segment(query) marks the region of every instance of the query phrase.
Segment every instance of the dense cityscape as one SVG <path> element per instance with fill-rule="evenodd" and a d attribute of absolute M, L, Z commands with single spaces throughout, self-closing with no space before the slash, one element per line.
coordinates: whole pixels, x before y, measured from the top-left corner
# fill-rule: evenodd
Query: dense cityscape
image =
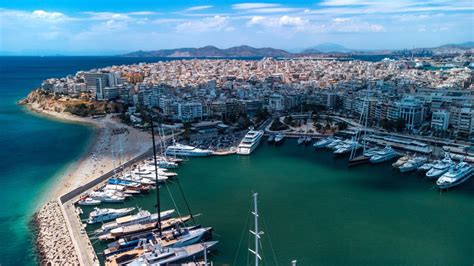
<path fill-rule="evenodd" d="M 368 122 L 370 126 L 414 134 L 420 134 L 468 140 L 474 134 L 474 92 L 472 63 L 472 58 L 468 54 L 448 59 L 442 63 L 421 58 L 394 60 L 388 58 L 379 62 L 323 60 L 308 58 L 279 60 L 270 58 L 257 60 L 208 59 L 177 60 L 107 67 L 88 71 L 81 71 L 72 76 L 45 80 L 41 87 L 43 91 L 91 102 L 116 102 L 125 107 L 126 119 L 137 126 L 142 126 L 144 117 L 140 115 L 140 109 L 152 110 L 167 121 L 182 122 L 193 122 L 220 119 L 231 125 L 242 115 L 253 117 L 264 109 L 275 115 L 295 111 L 322 110 L 339 116 L 357 119 L 362 112 L 365 104 L 369 105 Z M 72 108 L 71 112 L 81 113 L 82 108 Z M 93 112 L 84 114 L 100 114 L 104 110 Z"/>

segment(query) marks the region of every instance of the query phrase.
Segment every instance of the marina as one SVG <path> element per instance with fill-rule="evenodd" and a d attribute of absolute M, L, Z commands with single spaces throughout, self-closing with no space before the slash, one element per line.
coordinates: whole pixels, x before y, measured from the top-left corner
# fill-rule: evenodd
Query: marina
<path fill-rule="evenodd" d="M 434 190 L 437 182 L 424 177 L 425 172 L 415 171 L 392 171 L 391 163 L 363 164 L 353 169 L 350 176 L 345 175 L 348 157 L 333 157 L 333 149 L 316 149 L 311 145 L 298 145 L 298 138 L 286 140 L 282 145 L 268 145 L 266 141 L 253 151 L 252 156 L 216 156 L 208 158 L 193 158 L 181 163 L 180 167 L 175 169 L 193 212 L 203 214 L 195 217 L 195 224 L 211 226 L 218 236 L 213 238 L 220 243 L 212 248 L 217 251 L 208 257 L 215 263 L 233 263 L 238 247 L 236 242 L 245 223 L 240 212 L 245 213 L 250 197 L 241 196 L 256 190 L 265 200 L 261 203 L 262 219 L 288 221 L 289 217 L 298 217 L 304 209 L 328 212 L 330 217 L 323 218 L 314 214 L 297 221 L 297 226 L 291 226 L 299 234 L 303 233 L 304 228 L 317 223 L 319 228 L 309 238 L 329 244 L 315 248 L 300 240 L 295 236 L 279 236 L 278 232 L 286 230 L 278 223 L 265 224 L 264 232 L 272 235 L 272 249 L 268 240 L 262 235 L 263 248 L 261 252 L 270 256 L 273 248 L 277 250 L 276 260 L 284 262 L 288 262 L 296 258 L 299 263 L 308 263 L 337 264 L 342 262 L 335 257 L 327 255 L 336 245 L 356 264 L 363 263 L 364 257 L 349 252 L 356 245 L 377 261 L 390 261 L 404 262 L 400 258 L 377 250 L 377 241 L 385 242 L 387 237 L 395 240 L 394 247 L 407 256 L 406 261 L 420 261 L 422 265 L 456 260 L 460 262 L 469 261 L 471 257 L 456 251 L 455 246 L 461 243 L 465 245 L 472 240 L 465 237 L 464 232 L 470 229 L 464 217 L 449 210 L 442 214 L 438 211 L 456 202 L 467 211 L 474 209 L 464 201 L 471 196 L 470 191 L 473 187 L 473 182 L 467 179 L 463 180 L 464 184 L 438 196 Z M 415 242 L 405 242 L 408 236 L 417 234 L 418 230 L 430 231 L 437 230 L 440 235 L 434 240 L 428 236 L 419 241 L 429 241 L 435 250 L 445 248 L 447 234 L 457 238 L 457 242 L 450 242 L 451 249 L 427 260 L 420 257 L 424 250 L 415 248 Z M 370 240 L 356 232 L 368 226 L 388 229 L 400 226 L 395 221 L 387 222 L 384 217 L 388 215 L 407 215 L 413 212 L 422 212 L 424 218 L 420 220 L 411 220 L 403 229 L 402 236 L 388 233 L 384 230 L 373 232 Z M 125 248 L 139 245 L 139 238 L 147 239 L 149 235 L 137 227 L 136 232 L 142 237 L 129 237 L 127 241 L 112 245 L 108 242 L 93 241 L 93 245 L 101 261 L 105 259 L 102 254 L 118 255 L 111 248 L 119 246 L 133 253 L 141 250 Z M 359 197 L 369 200 L 373 196 L 384 202 L 375 206 L 375 212 L 369 223 L 356 225 L 341 231 L 334 231 L 340 222 L 334 223 L 334 219 L 342 221 L 347 219 L 360 220 L 365 218 L 356 212 L 368 207 L 364 202 L 360 202 Z M 186 202 L 178 197 L 170 198 L 170 195 L 180 195 L 179 185 L 168 182 L 162 184 L 162 208 L 187 210 Z M 148 193 L 130 197 L 121 204 L 120 208 L 130 206 L 139 206 L 146 210 L 154 210 L 155 189 Z M 463 227 L 458 234 L 439 230 L 446 219 L 458 222 Z M 340 245 L 340 242 L 334 242 L 332 234 L 357 236 L 352 244 Z M 349 198 L 327 205 L 317 204 L 319 198 L 335 196 L 339 194 Z M 423 196 L 432 199 L 417 203 L 394 196 L 401 193 L 417 197 Z M 245 248 L 236 255 L 237 264 L 247 256 Z M 295 182 L 304 182 L 308 186 L 302 190 L 290 185 Z M 212 201 L 206 191 L 213 191 L 222 203 Z M 290 196 L 279 196 L 273 192 L 282 187 Z M 294 248 L 288 250 L 284 249 L 284 243 L 298 241 Z M 219 169 L 224 166 L 231 171 L 213 171 L 213 175 L 209 175 L 207 169 Z M 84 213 L 80 217 L 85 217 L 94 207 L 83 206 Z M 178 248 L 171 249 L 169 254 L 182 254 L 183 250 Z M 231 209 L 218 207 L 231 202 L 236 207 Z M 278 211 L 266 201 L 275 201 L 279 203 Z M 232 187 L 232 194 L 225 196 L 225 187 Z M 95 231 L 96 225 L 91 225 L 86 228 L 88 233 Z M 349 212 L 338 212 L 344 207 L 356 208 Z M 149 254 L 143 258 L 152 261 L 157 255 Z M 277 160 L 269 160 L 270 154 L 278 154 Z M 111 203 L 103 203 L 101 207 L 117 207 Z M 373 156 L 380 155 L 376 150 L 368 151 Z M 301 206 L 294 210 L 289 206 Z M 307 257 L 309 253 L 319 255 Z M 412 159 L 405 159 L 403 165 Z M 200 190 L 190 189 L 199 186 Z M 383 146 L 377 151 L 384 151 Z M 401 243 L 407 248 L 400 248 Z M 396 209 L 396 213 L 388 214 Z M 270 188 L 266 184 L 273 184 Z M 210 218 L 208 212 L 213 214 Z"/>

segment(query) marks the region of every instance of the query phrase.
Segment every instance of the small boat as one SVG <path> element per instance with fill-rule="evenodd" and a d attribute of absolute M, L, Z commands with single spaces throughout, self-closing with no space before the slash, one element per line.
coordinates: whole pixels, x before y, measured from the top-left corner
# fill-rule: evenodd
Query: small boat
<path fill-rule="evenodd" d="M 274 140 L 276 144 L 282 143 L 284 141 L 285 135 L 282 133 L 277 133 L 275 137 L 275 140 Z"/>
<path fill-rule="evenodd" d="M 305 145 L 307 145 L 311 144 L 312 140 L 313 139 L 309 136 L 306 136 L 304 142 Z"/>
<path fill-rule="evenodd" d="M 98 205 L 102 202 L 100 200 L 91 198 L 89 197 L 85 197 L 81 199 L 77 202 L 77 204 L 85 206 L 93 206 Z"/>
<path fill-rule="evenodd" d="M 269 142 L 267 143 L 273 143 L 275 138 L 276 137 L 272 134 L 270 134 L 267 141 Z"/>
<path fill-rule="evenodd" d="M 100 209 L 96 207 L 89 215 L 89 217 L 87 221 L 88 224 L 92 224 L 97 223 L 108 221 L 115 219 L 119 217 L 127 215 L 136 209 L 133 207 L 129 208 L 115 209 L 108 208 L 102 209 Z"/>
<path fill-rule="evenodd" d="M 399 167 L 400 172 L 406 172 L 415 170 L 426 162 L 427 162 L 428 159 L 425 157 L 421 156 L 417 156 L 409 160 Z"/>
<path fill-rule="evenodd" d="M 411 157 L 408 155 L 404 155 L 406 156 L 401 157 L 395 162 L 391 165 L 393 166 L 391 167 L 398 168 L 405 163 L 410 160 Z"/>
<path fill-rule="evenodd" d="M 324 138 L 319 140 L 313 144 L 313 147 L 318 148 L 325 148 L 334 141 L 334 139 L 330 137 L 326 138 Z"/>
<path fill-rule="evenodd" d="M 300 145 L 304 143 L 306 138 L 304 136 L 300 136 L 302 137 L 299 137 L 297 141 L 298 145 Z"/>

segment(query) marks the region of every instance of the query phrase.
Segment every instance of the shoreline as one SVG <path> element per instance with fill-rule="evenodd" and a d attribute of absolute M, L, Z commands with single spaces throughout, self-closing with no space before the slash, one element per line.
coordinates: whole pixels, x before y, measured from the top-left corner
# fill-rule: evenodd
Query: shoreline
<path fill-rule="evenodd" d="M 111 170 L 117 165 L 119 160 L 126 160 L 126 158 L 133 158 L 145 152 L 151 147 L 151 143 L 147 142 L 149 133 L 141 131 L 119 122 L 112 119 L 110 115 L 98 119 L 78 117 L 70 114 L 40 109 L 36 106 L 29 104 L 25 104 L 26 109 L 37 115 L 42 116 L 48 119 L 53 119 L 66 122 L 80 123 L 93 128 L 91 139 L 77 160 L 72 162 L 59 171 L 53 178 L 51 182 L 50 187 L 44 190 L 41 203 L 54 199 L 68 192 L 81 184 L 86 183 Z M 118 134 L 114 134 L 114 130 L 120 130 L 124 131 Z M 122 148 L 123 153 L 121 156 L 117 155 Z M 121 138 L 124 134 L 126 139 Z M 116 158 L 111 154 L 114 153 Z"/>
<path fill-rule="evenodd" d="M 146 152 L 151 148 L 150 133 L 135 129 L 118 121 L 110 114 L 102 118 L 94 119 L 89 117 L 83 118 L 66 113 L 47 110 L 36 104 L 23 104 L 25 111 L 43 118 L 56 120 L 65 123 L 80 123 L 92 128 L 93 132 L 83 151 L 60 169 L 48 182 L 36 202 L 31 220 L 34 225 L 33 243 L 36 249 L 36 255 L 41 264 L 48 263 L 67 265 L 76 265 L 80 262 L 84 262 L 84 251 L 79 249 L 77 240 L 67 219 L 71 219 L 58 198 L 63 195 L 111 171 L 120 164 Z"/>

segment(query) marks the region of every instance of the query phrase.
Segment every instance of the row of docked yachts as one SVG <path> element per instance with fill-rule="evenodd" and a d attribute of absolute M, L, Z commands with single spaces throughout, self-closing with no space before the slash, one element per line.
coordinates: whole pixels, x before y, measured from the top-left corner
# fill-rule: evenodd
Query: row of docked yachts
<path fill-rule="evenodd" d="M 182 160 L 178 158 L 169 158 L 158 156 L 157 161 L 158 168 L 157 171 L 158 175 L 155 174 L 154 159 L 149 159 L 134 167 L 128 172 L 123 172 L 120 174 L 114 174 L 112 178 L 109 178 L 105 184 L 88 194 L 82 195 L 77 203 L 80 205 L 98 205 L 102 203 L 120 203 L 124 201 L 129 197 L 135 195 L 148 192 L 155 187 L 156 183 L 164 182 L 171 178 L 175 177 L 177 174 L 168 170 L 169 169 L 176 168 Z"/>
<path fill-rule="evenodd" d="M 103 252 L 106 265 L 173 265 L 193 261 L 200 258 L 216 246 L 217 241 L 210 241 L 212 237 L 212 228 L 188 223 L 193 220 L 192 214 L 183 216 L 173 209 L 153 213 L 149 211 L 133 207 L 123 208 L 101 208 L 95 207 L 90 213 L 86 220 L 87 224 L 100 224 L 99 228 L 91 232 L 91 239 L 96 239 L 107 244 Z M 178 174 L 169 171 L 168 168 L 175 168 L 183 160 L 176 158 L 168 158 L 157 156 L 157 164 L 161 167 L 155 168 L 155 158 L 146 160 L 135 166 L 127 173 L 116 175 L 108 180 L 101 188 L 88 194 L 86 198 L 81 199 L 77 204 L 88 205 L 97 205 L 95 204 L 82 204 L 86 201 L 92 200 L 100 202 L 121 202 L 126 198 L 138 193 L 132 192 L 134 187 L 140 187 L 155 188 L 156 183 L 164 182 Z"/>
<path fill-rule="evenodd" d="M 328 137 L 319 140 L 312 145 L 317 149 L 321 149 L 324 148 L 331 149 L 335 155 L 341 155 L 348 154 L 363 147 L 363 145 L 357 141 L 353 139 L 348 139 L 344 140 L 339 138 Z M 363 156 L 369 158 L 370 163 L 380 163 L 388 161 L 398 156 L 397 152 L 389 146 L 387 146 L 381 149 L 376 147 L 364 150 Z"/>
<path fill-rule="evenodd" d="M 444 189 L 456 186 L 464 182 L 474 175 L 474 167 L 468 163 L 461 161 L 457 163 L 452 160 L 449 153 L 446 153 L 443 159 L 430 162 L 426 156 L 409 156 L 407 155 L 402 157 L 392 165 L 397 168 L 402 172 L 405 172 L 417 170 L 425 173 L 425 176 L 430 179 L 437 179 L 436 183 L 439 188 Z"/>
<path fill-rule="evenodd" d="M 99 228 L 94 231 L 94 236 L 101 241 L 108 242 L 107 247 L 103 252 L 106 265 L 151 265 L 174 264 L 194 260 L 203 256 L 204 252 L 211 251 L 213 247 L 217 244 L 217 241 L 209 241 L 212 237 L 212 227 L 202 227 L 198 225 L 188 226 L 187 223 L 191 220 L 191 216 L 174 217 L 175 210 L 165 210 L 159 214 L 139 209 L 137 213 L 131 214 L 136 208 L 110 209 L 100 209 L 96 208 L 89 215 L 88 222 L 101 222 L 102 224 Z"/>

